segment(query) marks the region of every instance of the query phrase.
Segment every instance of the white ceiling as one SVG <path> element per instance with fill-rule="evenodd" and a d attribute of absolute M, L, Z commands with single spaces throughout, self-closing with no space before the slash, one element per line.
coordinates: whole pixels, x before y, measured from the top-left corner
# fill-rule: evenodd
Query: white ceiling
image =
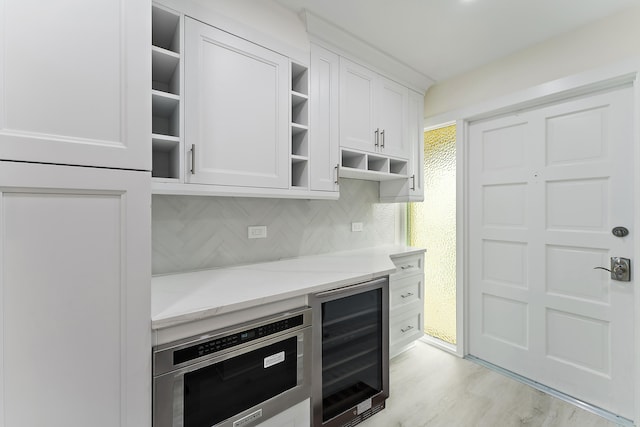
<path fill-rule="evenodd" d="M 332 23 L 436 81 L 443 80 L 475 68 L 489 62 L 634 5 L 640 4 L 640 0 L 275 0 L 295 12 L 306 9 Z"/>

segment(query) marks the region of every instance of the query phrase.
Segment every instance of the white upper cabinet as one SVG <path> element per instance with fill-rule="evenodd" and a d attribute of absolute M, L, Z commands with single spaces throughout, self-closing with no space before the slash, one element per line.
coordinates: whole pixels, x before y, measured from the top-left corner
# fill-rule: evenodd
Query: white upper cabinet
<path fill-rule="evenodd" d="M 339 56 L 321 47 L 311 44 L 311 53 L 310 78 L 311 79 L 310 96 L 311 134 L 310 138 L 311 178 L 310 186 L 312 190 L 335 192 L 339 190 L 338 182 L 339 144 L 339 116 L 338 112 L 339 104 L 338 92 L 339 88 Z"/>
<path fill-rule="evenodd" d="M 290 56 L 280 53 L 267 37 L 261 37 L 255 30 L 239 25 L 231 26 L 214 13 L 208 13 L 188 2 L 179 4 L 172 2 L 173 8 L 157 3 L 153 6 L 153 137 L 153 192 L 157 194 L 176 194 L 317 199 L 335 199 L 339 197 L 337 178 L 338 154 L 338 96 L 339 58 L 328 51 L 313 58 L 318 69 L 311 69 L 309 51 L 286 50 Z"/>
<path fill-rule="evenodd" d="M 340 57 L 340 146 L 367 151 L 377 151 L 378 145 L 378 136 L 379 128 L 376 127 L 375 114 L 374 93 L 377 77 L 375 73 L 364 67 Z"/>
<path fill-rule="evenodd" d="M 153 194 L 172 194 L 315 199 L 335 199 L 339 197 L 339 177 L 385 181 L 405 181 L 412 179 L 415 121 L 410 110 L 410 88 L 420 88 L 420 79 L 401 79 L 413 74 L 398 66 L 377 68 L 350 61 L 342 50 L 313 39 L 309 41 L 309 50 L 289 47 L 257 29 L 241 24 L 241 11 L 231 11 L 238 20 L 232 22 L 217 13 L 215 6 L 207 7 L 188 1 L 164 0 L 153 5 L 153 75 L 152 108 Z"/>
<path fill-rule="evenodd" d="M 409 90 L 408 115 L 408 140 L 410 155 L 408 166 L 408 172 L 409 178 L 404 180 L 392 180 L 380 182 L 380 202 L 419 202 L 424 200 L 424 129 L 423 122 L 424 96 L 412 90 Z"/>
<path fill-rule="evenodd" d="M 424 104 L 424 96 L 414 91 L 409 91 L 409 146 L 411 151 L 410 164 L 411 185 L 409 187 L 409 199 L 413 202 L 420 202 L 424 200 Z"/>
<path fill-rule="evenodd" d="M 283 189 L 289 187 L 289 63 L 288 58 L 258 45 L 187 17 L 185 23 L 185 144 L 187 164 L 185 177 L 188 183 L 259 188 L 276 188 Z"/>
<path fill-rule="evenodd" d="M 376 102 L 378 110 L 377 121 L 380 127 L 379 136 L 379 149 L 382 153 L 403 158 L 407 158 L 409 154 L 408 125 L 408 95 L 409 91 L 406 87 L 384 77 L 380 77 L 378 87 L 379 101 Z"/>
<path fill-rule="evenodd" d="M 349 148 L 407 159 L 409 152 L 407 139 L 408 113 L 408 89 L 403 86 L 381 76 L 367 68 L 341 57 L 340 62 L 340 147 Z"/>
<path fill-rule="evenodd" d="M 3 0 L 0 9 L 0 55 L 2 62 L 0 69 L 0 159 L 74 165 L 84 165 L 145 170 L 151 170 L 149 135 L 151 130 L 151 56 L 148 51 L 151 40 L 150 0 L 96 0 L 89 3 L 83 0 Z"/>

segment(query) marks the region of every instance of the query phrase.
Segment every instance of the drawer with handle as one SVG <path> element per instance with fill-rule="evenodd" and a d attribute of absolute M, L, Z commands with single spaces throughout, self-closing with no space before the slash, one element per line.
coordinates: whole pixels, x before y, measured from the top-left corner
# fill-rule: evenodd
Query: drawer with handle
<path fill-rule="evenodd" d="M 408 276 L 403 276 L 400 278 L 393 280 L 390 286 L 390 307 L 391 309 L 413 303 L 414 302 L 423 300 L 422 299 L 424 276 L 422 273 L 414 274 Z"/>
<path fill-rule="evenodd" d="M 390 348 L 403 346 L 412 342 L 419 338 L 423 335 L 422 326 L 422 312 L 421 307 L 417 309 L 404 313 L 393 320 L 390 325 L 390 331 L 389 338 Z"/>
<path fill-rule="evenodd" d="M 411 274 L 423 271 L 423 254 L 418 254 L 416 255 L 407 255 L 399 257 L 392 257 L 392 260 L 396 266 L 396 272 L 391 275 L 400 277 L 404 275 Z"/>

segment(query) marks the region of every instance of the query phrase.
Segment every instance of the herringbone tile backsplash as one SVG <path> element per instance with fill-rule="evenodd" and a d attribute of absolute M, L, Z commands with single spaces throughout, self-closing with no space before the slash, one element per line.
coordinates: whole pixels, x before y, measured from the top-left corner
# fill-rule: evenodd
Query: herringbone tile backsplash
<path fill-rule="evenodd" d="M 152 201 L 152 218 L 153 274 L 161 274 L 260 262 L 386 244 L 393 244 L 395 237 L 395 219 L 396 205 L 378 203 L 378 184 L 374 182 L 346 179 L 340 179 L 340 199 L 335 201 L 182 196 L 154 195 Z M 247 239 L 247 226 L 264 225 L 268 227 L 266 239 Z M 351 222 L 363 222 L 364 232 L 351 232 Z"/>

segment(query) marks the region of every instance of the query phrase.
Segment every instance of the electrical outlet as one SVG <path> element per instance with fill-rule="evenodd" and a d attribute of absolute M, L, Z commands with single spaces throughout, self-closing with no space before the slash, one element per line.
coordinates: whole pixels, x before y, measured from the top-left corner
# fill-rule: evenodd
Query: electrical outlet
<path fill-rule="evenodd" d="M 265 226 L 249 226 L 248 229 L 248 239 L 266 238 L 267 236 L 267 227 Z"/>
<path fill-rule="evenodd" d="M 351 228 L 352 232 L 362 232 L 363 230 L 363 223 L 361 222 L 352 222 L 351 224 Z"/>

